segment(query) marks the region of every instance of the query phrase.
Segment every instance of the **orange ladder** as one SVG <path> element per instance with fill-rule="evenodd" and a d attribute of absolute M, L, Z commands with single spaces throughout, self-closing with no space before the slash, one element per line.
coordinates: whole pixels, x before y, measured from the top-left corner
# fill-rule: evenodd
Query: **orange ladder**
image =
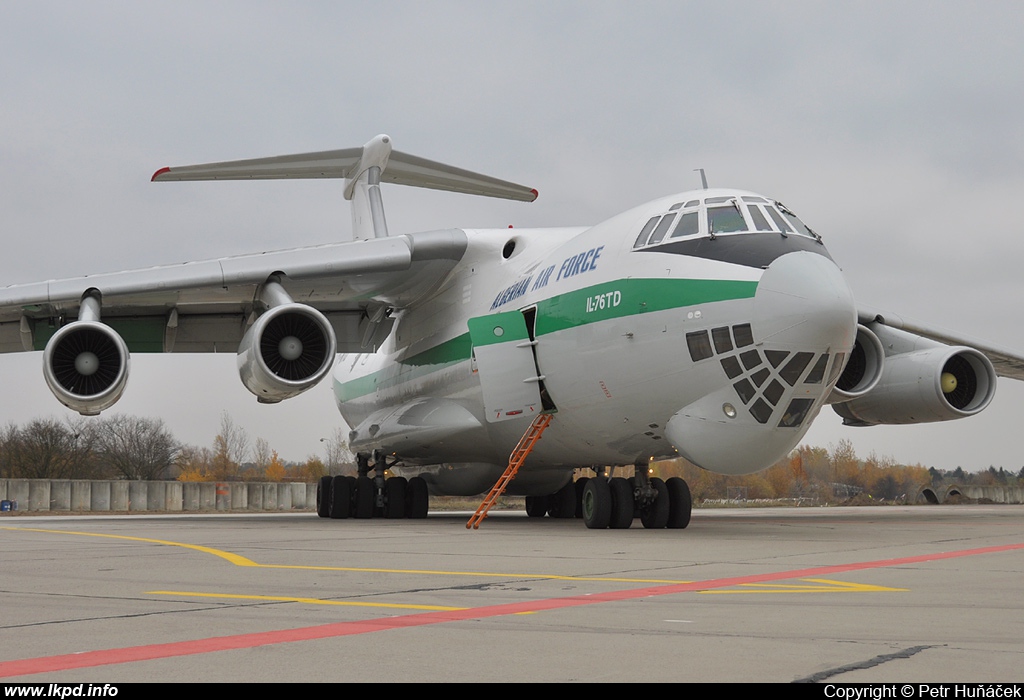
<path fill-rule="evenodd" d="M 553 415 L 549 413 L 542 413 L 536 417 L 522 437 L 510 457 L 508 467 L 492 488 L 474 514 L 466 524 L 467 529 L 471 528 L 477 529 L 499 497 L 504 493 L 509 483 L 514 477 L 552 420 Z"/>

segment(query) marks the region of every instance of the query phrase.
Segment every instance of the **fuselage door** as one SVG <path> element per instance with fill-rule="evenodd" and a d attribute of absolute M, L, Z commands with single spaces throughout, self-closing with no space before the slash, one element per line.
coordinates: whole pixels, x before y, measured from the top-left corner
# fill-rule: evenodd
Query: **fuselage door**
<path fill-rule="evenodd" d="M 540 387 L 543 377 L 539 377 L 534 356 L 533 345 L 523 313 L 517 310 L 469 319 L 468 325 L 475 356 L 488 422 L 495 422 L 528 416 L 533 417 L 542 410 Z"/>

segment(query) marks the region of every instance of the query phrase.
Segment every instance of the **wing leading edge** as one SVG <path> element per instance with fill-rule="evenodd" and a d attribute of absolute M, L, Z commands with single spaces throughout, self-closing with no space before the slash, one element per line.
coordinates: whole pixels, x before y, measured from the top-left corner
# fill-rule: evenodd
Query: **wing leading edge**
<path fill-rule="evenodd" d="M 878 324 L 897 329 L 941 343 L 954 346 L 965 346 L 978 350 L 990 360 L 998 376 L 1024 381 L 1024 356 L 1008 348 L 996 345 L 937 327 L 926 325 L 891 313 L 863 307 L 858 310 L 859 322 L 865 325 Z"/>
<path fill-rule="evenodd" d="M 86 293 L 94 289 L 102 300 L 102 321 L 124 334 L 129 350 L 159 352 L 234 352 L 260 306 L 259 291 L 271 276 L 277 276 L 290 298 L 321 311 L 335 328 L 341 352 L 366 351 L 366 319 L 379 315 L 381 307 L 406 307 L 437 286 L 462 257 L 468 244 L 465 232 L 453 229 L 239 256 L 0 288 L 0 353 L 43 349 L 50 336 L 67 321 L 74 321 Z"/>

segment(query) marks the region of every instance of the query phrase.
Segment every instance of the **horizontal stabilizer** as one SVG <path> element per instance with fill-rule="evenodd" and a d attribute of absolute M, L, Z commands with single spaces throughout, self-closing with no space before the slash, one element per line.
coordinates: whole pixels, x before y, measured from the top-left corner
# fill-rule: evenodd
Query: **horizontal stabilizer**
<path fill-rule="evenodd" d="M 159 169 L 152 177 L 152 181 L 191 181 L 214 180 L 350 178 L 357 178 L 363 151 L 362 147 L 354 148 L 168 168 Z M 391 152 L 380 181 L 419 187 L 522 201 L 534 201 L 538 194 L 535 189 L 397 151 Z"/>

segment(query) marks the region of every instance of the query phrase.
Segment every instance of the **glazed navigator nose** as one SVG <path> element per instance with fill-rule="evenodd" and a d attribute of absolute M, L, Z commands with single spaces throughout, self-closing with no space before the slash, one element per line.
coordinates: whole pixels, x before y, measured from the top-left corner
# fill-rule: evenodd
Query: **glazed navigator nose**
<path fill-rule="evenodd" d="M 829 368 L 836 369 L 853 346 L 858 320 L 852 294 L 836 264 L 823 255 L 802 251 L 787 254 L 770 263 L 757 285 L 750 323 L 753 343 L 736 349 L 736 355 L 721 358 L 720 387 L 679 410 L 668 422 L 665 433 L 681 455 L 698 465 L 719 473 L 748 474 L 770 466 L 798 444 L 830 391 Z"/>

